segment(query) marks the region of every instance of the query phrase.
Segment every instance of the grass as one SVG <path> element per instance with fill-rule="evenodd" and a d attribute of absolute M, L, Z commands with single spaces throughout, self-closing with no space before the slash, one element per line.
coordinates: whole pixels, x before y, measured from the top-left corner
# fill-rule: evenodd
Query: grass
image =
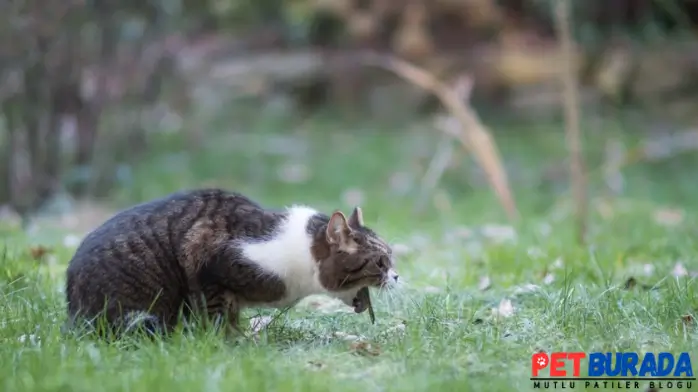
<path fill-rule="evenodd" d="M 563 136 L 555 124 L 512 127 L 497 136 L 511 172 L 523 219 L 509 230 L 502 211 L 466 160 L 445 175 L 439 201 L 419 216 L 412 212 L 415 187 L 390 185 L 398 172 L 407 184 L 422 172 L 436 141 L 432 135 L 420 129 L 376 130 L 369 124 L 357 124 L 352 134 L 343 133 L 330 121 L 317 119 L 296 125 L 293 139 L 278 142 L 277 151 L 293 141 L 301 143 L 306 152 L 293 156 L 293 151 L 265 152 L 265 141 L 278 125 L 251 121 L 238 124 L 223 123 L 202 152 L 190 152 L 177 136 L 157 135 L 153 137 L 159 149 L 136 166 L 108 201 L 116 208 L 188 187 L 214 185 L 241 190 L 272 206 L 303 202 L 327 210 L 351 207 L 342 197 L 348 188 L 361 191 L 366 223 L 404 250 L 397 264 L 405 285 L 397 292 L 374 295 L 377 323 L 371 326 L 367 314 L 356 315 L 330 305 L 325 312 L 309 301 L 281 315 L 273 311 L 249 311 L 245 316 L 278 315 L 255 339 L 232 343 L 212 331 L 183 332 L 166 341 L 132 339 L 112 344 L 60 334 L 65 314 L 62 290 L 63 271 L 74 249 L 61 243 L 65 232 L 22 232 L 5 224 L 0 259 L 0 384 L 5 391 L 228 391 L 233 390 L 332 391 L 528 391 L 534 387 L 529 379 L 531 356 L 535 351 L 585 351 L 690 352 L 696 359 L 698 328 L 686 316 L 698 317 L 698 293 L 695 276 L 676 277 L 672 272 L 679 261 L 689 271 L 698 271 L 695 196 L 698 186 L 691 176 L 692 156 L 660 164 L 641 164 L 626 171 L 627 188 L 624 198 L 603 197 L 598 177 L 592 176 L 594 206 L 589 247 L 574 245 L 565 185 L 540 176 L 547 164 L 561 165 Z M 290 163 L 307 165 L 312 174 L 303 184 L 281 181 L 276 172 Z M 652 213 L 666 206 L 683 208 L 683 222 L 670 225 L 657 224 Z M 592 137 L 587 142 L 592 165 L 599 164 L 600 145 Z M 509 317 L 493 315 L 491 311 L 510 300 L 514 311 Z M 39 245 L 50 247 L 52 252 L 37 262 L 29 251 Z M 622 125 L 610 124 L 606 134 L 622 131 Z M 237 125 L 250 129 L 249 133 L 231 132 Z M 489 277 L 492 286 L 483 291 L 482 278 Z M 631 276 L 637 283 L 632 288 L 624 287 Z"/>

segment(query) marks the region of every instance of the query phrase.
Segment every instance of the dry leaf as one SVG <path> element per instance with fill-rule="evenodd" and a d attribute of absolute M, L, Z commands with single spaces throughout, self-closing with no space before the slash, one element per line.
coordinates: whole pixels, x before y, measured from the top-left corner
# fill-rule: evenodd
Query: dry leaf
<path fill-rule="evenodd" d="M 681 317 L 681 319 L 684 325 L 686 325 L 686 326 L 694 324 L 695 320 L 693 316 L 690 314 L 686 314 Z"/>
<path fill-rule="evenodd" d="M 557 269 L 561 269 L 564 267 L 564 263 L 562 259 L 563 258 L 558 257 L 552 265 L 552 268 Z"/>
<path fill-rule="evenodd" d="M 300 301 L 297 307 L 307 307 L 316 311 L 327 314 L 336 313 L 354 313 L 354 310 L 338 299 L 322 295 L 312 295 Z"/>
<path fill-rule="evenodd" d="M 321 370 L 325 368 L 327 366 L 326 365 L 318 361 L 308 361 L 306 365 L 309 369 L 314 370 Z"/>
<path fill-rule="evenodd" d="M 346 333 L 341 331 L 335 331 L 334 336 L 343 340 L 352 341 L 356 341 L 361 339 L 360 336 L 355 335 Z"/>
<path fill-rule="evenodd" d="M 0 222 L 11 227 L 16 228 L 21 227 L 22 219 L 20 215 L 13 209 L 7 205 L 0 205 Z"/>
<path fill-rule="evenodd" d="M 516 242 L 517 236 L 515 229 L 510 226 L 489 224 L 491 225 L 486 225 L 481 228 L 481 233 L 487 238 L 497 243 L 510 242 Z"/>
<path fill-rule="evenodd" d="M 24 334 L 20 336 L 19 335 L 18 340 L 19 342 L 23 343 L 28 341 L 30 343 L 35 346 L 37 346 L 41 345 L 41 337 L 34 334 Z"/>
<path fill-rule="evenodd" d="M 684 265 L 681 262 L 677 262 L 672 271 L 672 275 L 675 277 L 683 277 L 688 275 L 688 272 Z"/>
<path fill-rule="evenodd" d="M 624 285 L 624 289 L 627 290 L 631 290 L 636 287 L 638 283 L 636 279 L 634 277 L 630 277 L 625 283 Z M 641 284 L 640 287 L 643 290 L 652 290 L 653 288 L 651 285 Z"/>
<path fill-rule="evenodd" d="M 270 316 L 255 316 L 250 319 L 250 327 L 253 333 L 257 333 L 263 329 L 270 323 L 272 322 L 273 318 Z"/>
<path fill-rule="evenodd" d="M 351 347 L 352 351 L 359 355 L 366 356 L 377 356 L 381 354 L 380 347 L 374 344 L 369 343 L 364 341 L 359 341 L 361 342 L 356 342 L 352 343 Z"/>
<path fill-rule="evenodd" d="M 404 321 L 401 323 L 389 328 L 386 331 L 385 329 L 385 333 L 389 334 L 394 333 L 402 333 L 405 331 L 406 325 Z"/>
<path fill-rule="evenodd" d="M 540 258 L 545 256 L 545 252 L 541 249 L 537 247 L 532 247 L 527 249 L 527 253 L 529 257 L 534 258 Z"/>
<path fill-rule="evenodd" d="M 478 288 L 480 291 L 484 291 L 488 290 L 491 286 L 491 281 L 489 277 L 488 276 L 484 276 L 482 277 L 481 277 L 478 284 Z"/>
<path fill-rule="evenodd" d="M 505 318 L 513 316 L 515 310 L 512 303 L 509 299 L 504 299 L 500 301 L 500 302 L 497 308 L 493 308 L 492 311 L 495 316 L 503 317 Z"/>
<path fill-rule="evenodd" d="M 678 225 L 683 221 L 684 217 L 684 213 L 682 210 L 678 209 L 663 208 L 654 211 L 653 218 L 656 223 L 660 225 L 669 227 Z"/>
<path fill-rule="evenodd" d="M 650 276 L 654 273 L 654 266 L 651 264 L 645 263 L 647 264 L 643 264 L 643 271 L 645 275 Z"/>
<path fill-rule="evenodd" d="M 436 191 L 433 196 L 433 204 L 435 208 L 439 211 L 444 214 L 449 214 L 452 210 L 452 205 L 451 200 L 448 194 L 444 191 Z"/>
<path fill-rule="evenodd" d="M 547 285 L 548 285 L 554 282 L 555 278 L 553 274 L 551 273 L 546 273 L 544 277 L 543 278 L 543 283 Z"/>
<path fill-rule="evenodd" d="M 47 248 L 43 246 L 40 245 L 35 247 L 31 247 L 29 250 L 30 253 L 32 258 L 37 261 L 41 261 L 44 257 L 46 255 L 51 252 L 51 249 Z"/>
<path fill-rule="evenodd" d="M 77 235 L 69 234 L 64 237 L 63 242 L 64 246 L 69 248 L 73 248 L 78 246 L 80 243 L 81 239 Z"/>
<path fill-rule="evenodd" d="M 521 286 L 517 286 L 514 290 L 514 294 L 517 294 L 528 293 L 536 291 L 540 289 L 540 286 L 533 284 L 528 283 Z"/>

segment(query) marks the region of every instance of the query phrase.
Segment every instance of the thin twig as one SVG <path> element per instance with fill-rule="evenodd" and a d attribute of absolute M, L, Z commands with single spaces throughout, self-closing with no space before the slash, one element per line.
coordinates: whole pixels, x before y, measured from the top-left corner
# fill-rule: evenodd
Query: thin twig
<path fill-rule="evenodd" d="M 582 154 L 579 100 L 579 89 L 574 57 L 574 41 L 571 33 L 570 18 L 570 0 L 557 0 L 555 8 L 555 21 L 560 47 L 565 63 L 564 69 L 560 73 L 563 90 L 563 98 L 565 122 L 565 130 L 567 145 L 570 156 L 570 172 L 573 196 L 575 201 L 578 235 L 577 239 L 581 245 L 586 241 L 587 216 L 588 204 L 586 191 L 585 164 Z"/>
<path fill-rule="evenodd" d="M 420 212 L 423 210 L 424 206 L 436 187 L 447 168 L 453 153 L 453 137 L 447 134 L 443 134 L 439 143 L 436 151 L 421 182 L 421 187 L 420 194 L 417 199 L 415 207 L 416 212 Z"/>

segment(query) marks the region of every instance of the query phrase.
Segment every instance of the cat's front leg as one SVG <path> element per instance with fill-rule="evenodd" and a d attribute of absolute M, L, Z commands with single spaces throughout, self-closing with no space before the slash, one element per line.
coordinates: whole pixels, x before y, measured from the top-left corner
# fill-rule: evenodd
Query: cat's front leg
<path fill-rule="evenodd" d="M 227 321 L 225 328 L 226 335 L 227 337 L 246 336 L 239 326 L 240 312 L 241 311 L 239 302 L 233 293 L 227 292 L 223 294 L 225 307 L 224 312 L 224 316 Z"/>

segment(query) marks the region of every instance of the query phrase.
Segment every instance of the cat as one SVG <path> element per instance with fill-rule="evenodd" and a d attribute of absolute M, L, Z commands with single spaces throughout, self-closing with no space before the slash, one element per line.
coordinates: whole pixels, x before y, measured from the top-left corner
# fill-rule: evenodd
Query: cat
<path fill-rule="evenodd" d="M 79 320 L 91 322 L 102 316 L 109 331 L 123 331 L 137 325 L 152 333 L 172 331 L 181 319 L 195 314 L 227 318 L 230 327 L 237 329 L 240 311 L 247 307 L 266 307 L 279 308 L 293 305 L 308 295 L 323 294 L 337 298 L 360 314 L 370 306 L 368 298 L 357 293 L 369 287 L 391 288 L 398 282 L 391 247 L 363 222 L 362 210 L 356 206 L 348 218 L 339 210 L 328 216 L 309 207 L 296 205 L 280 210 L 267 209 L 242 194 L 218 189 L 199 189 L 177 192 L 165 197 L 131 207 L 118 213 L 87 235 L 77 248 L 66 271 L 66 294 L 69 328 Z"/>

